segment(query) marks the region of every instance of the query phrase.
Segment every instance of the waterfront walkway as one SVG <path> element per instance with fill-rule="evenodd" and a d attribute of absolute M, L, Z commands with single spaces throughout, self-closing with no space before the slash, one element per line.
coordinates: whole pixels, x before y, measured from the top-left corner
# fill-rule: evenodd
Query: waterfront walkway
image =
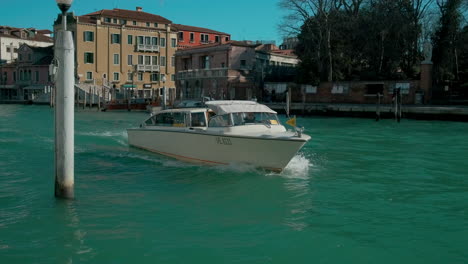
<path fill-rule="evenodd" d="M 378 106 L 375 104 L 346 104 L 324 103 L 291 103 L 290 108 L 291 113 L 295 114 L 312 115 L 348 116 L 376 117 L 378 107 L 380 110 L 380 116 L 383 118 L 390 118 L 394 117 L 394 106 L 386 104 Z M 431 105 L 402 105 L 402 117 L 407 118 L 422 119 L 451 120 L 468 121 L 468 106 L 453 106 Z M 267 103 L 267 105 L 274 110 L 280 112 L 284 112 L 286 108 L 286 103 Z"/>

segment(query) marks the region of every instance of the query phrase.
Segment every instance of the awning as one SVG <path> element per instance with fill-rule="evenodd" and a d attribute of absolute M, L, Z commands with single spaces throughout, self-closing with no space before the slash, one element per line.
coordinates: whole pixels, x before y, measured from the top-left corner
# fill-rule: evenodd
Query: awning
<path fill-rule="evenodd" d="M 124 84 L 123 86 L 122 84 L 122 88 L 137 88 L 137 85 L 128 84 Z"/>
<path fill-rule="evenodd" d="M 266 106 L 253 101 L 238 101 L 234 100 L 232 101 L 223 100 L 219 101 L 209 101 L 204 103 L 210 108 L 218 115 L 222 115 L 231 113 L 248 112 L 256 112 L 271 113 L 276 114 L 276 112 Z"/>

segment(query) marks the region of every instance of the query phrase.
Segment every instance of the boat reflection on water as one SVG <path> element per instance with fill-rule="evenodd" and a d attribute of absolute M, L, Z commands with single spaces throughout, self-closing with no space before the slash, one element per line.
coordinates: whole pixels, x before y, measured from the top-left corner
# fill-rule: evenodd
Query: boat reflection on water
<path fill-rule="evenodd" d="M 289 131 L 280 123 L 276 112 L 264 105 L 251 101 L 210 101 L 205 103 L 205 107 L 171 109 L 160 111 L 154 114 L 140 125 L 140 128 L 127 129 L 129 145 L 185 161 L 214 165 L 241 164 L 248 164 L 257 167 L 279 172 L 283 170 L 293 157 L 311 137 L 298 131 Z"/>

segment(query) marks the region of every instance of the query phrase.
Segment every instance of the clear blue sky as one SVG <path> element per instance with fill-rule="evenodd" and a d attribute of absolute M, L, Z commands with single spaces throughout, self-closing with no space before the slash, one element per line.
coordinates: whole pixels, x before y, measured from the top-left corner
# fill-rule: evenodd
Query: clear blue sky
<path fill-rule="evenodd" d="M 103 9 L 110 9 L 117 8 L 135 10 L 136 5 L 143 7 L 143 11 L 160 15 L 176 23 L 209 28 L 231 34 L 233 40 L 276 40 L 278 45 L 282 38 L 277 28 L 283 14 L 277 4 L 278 0 L 239 0 L 235 1 L 219 0 L 74 0 L 71 10 L 77 15 L 81 15 Z M 52 29 L 53 21 L 59 11 L 54 0 L 25 0 L 11 1 L 1 0 L 0 15 L 0 25 L 6 25 L 16 27 L 34 27 L 40 29 Z"/>

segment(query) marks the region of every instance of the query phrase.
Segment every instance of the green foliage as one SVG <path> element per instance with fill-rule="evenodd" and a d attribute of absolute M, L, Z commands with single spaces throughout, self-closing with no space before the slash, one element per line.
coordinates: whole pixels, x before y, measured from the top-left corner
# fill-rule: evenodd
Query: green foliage
<path fill-rule="evenodd" d="M 321 81 L 330 80 L 330 68 L 332 68 L 332 79 L 336 81 L 343 80 L 368 80 L 416 78 L 416 70 L 421 58 L 418 43 L 421 33 L 421 25 L 415 17 L 417 12 L 409 0 L 375 0 L 361 6 L 359 10 L 349 12 L 344 8 L 331 9 L 326 13 L 316 12 L 316 15 L 309 17 L 302 26 L 299 36 L 299 43 L 296 52 L 302 61 L 299 71 L 299 77 L 301 82 L 315 83 Z M 327 44 L 327 33 L 330 33 L 330 46 Z"/>
<path fill-rule="evenodd" d="M 440 5 L 441 16 L 438 29 L 437 30 L 433 37 L 434 52 L 433 53 L 433 60 L 435 67 L 435 76 L 437 84 L 446 81 L 452 81 L 458 79 L 457 66 L 457 59 L 461 44 L 459 40 L 461 36 L 460 26 L 462 17 L 459 9 L 462 3 L 462 0 L 447 0 L 446 2 Z"/>

